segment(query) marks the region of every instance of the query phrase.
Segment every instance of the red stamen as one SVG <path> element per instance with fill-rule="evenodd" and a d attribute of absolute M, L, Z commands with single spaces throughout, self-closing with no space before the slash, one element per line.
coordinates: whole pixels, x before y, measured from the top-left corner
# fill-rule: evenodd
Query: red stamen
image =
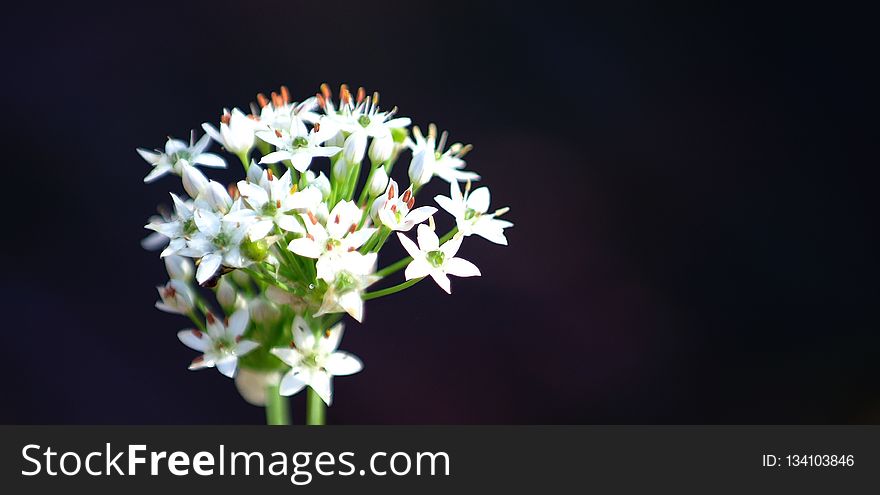
<path fill-rule="evenodd" d="M 388 196 L 388 198 L 389 200 L 394 198 L 395 194 L 394 185 L 392 184 L 393 185 L 389 185 Z"/>
<path fill-rule="evenodd" d="M 274 180 L 274 176 L 272 170 L 269 168 L 266 169 L 267 173 L 267 177 L 269 181 L 270 181 Z M 276 132 L 278 132 L 277 130 Z"/>
<path fill-rule="evenodd" d="M 359 104 L 365 99 L 365 90 L 363 87 L 359 87 L 357 91 L 356 103 Z"/>
<path fill-rule="evenodd" d="M 195 337 L 200 339 L 203 337 L 203 333 L 199 330 L 195 329 L 193 329 L 192 332 Z"/>
<path fill-rule="evenodd" d="M 261 108 L 263 108 L 267 106 L 269 102 L 266 96 L 262 93 L 258 93 L 257 96 L 257 101 Z"/>
<path fill-rule="evenodd" d="M 324 99 L 329 100 L 330 100 L 332 96 L 332 92 L 330 89 L 329 85 L 325 83 L 323 83 L 320 87 L 321 92 Z"/>
<path fill-rule="evenodd" d="M 310 220 L 313 225 L 315 225 L 319 222 L 318 221 L 314 214 L 309 210 L 307 213 L 308 213 L 309 220 Z"/>
<path fill-rule="evenodd" d="M 282 136 L 282 135 L 281 131 L 276 129 L 274 132 L 276 136 L 276 137 L 281 138 Z"/>
<path fill-rule="evenodd" d="M 413 208 L 415 199 L 413 198 L 415 197 L 411 197 L 408 202 L 407 205 L 410 210 Z"/>
<path fill-rule="evenodd" d="M 211 312 L 207 312 L 205 316 L 206 316 L 206 320 L 209 325 L 213 325 L 215 323 L 216 319 L 214 316 Z"/>
<path fill-rule="evenodd" d="M 292 340 L 289 345 L 290 348 L 295 349 L 296 347 L 296 345 L 294 341 Z"/>
<path fill-rule="evenodd" d="M 231 119 L 231 115 L 229 114 L 223 114 L 221 117 L 221 123 L 224 124 L 228 125 L 229 124 Z"/>
<path fill-rule="evenodd" d="M 326 109 L 326 101 L 324 97 L 320 94 L 316 94 L 316 98 L 321 109 Z"/>
<path fill-rule="evenodd" d="M 241 337 L 240 335 L 235 337 L 235 342 L 238 343 L 242 340 L 242 335 Z"/>
<path fill-rule="evenodd" d="M 355 223 L 353 223 L 348 230 L 349 233 L 352 234 L 357 230 L 357 224 Z"/>
<path fill-rule="evenodd" d="M 286 86 L 282 85 L 280 88 L 282 99 L 283 97 L 284 103 L 289 103 L 290 101 L 290 94 L 288 89 Z"/>
<path fill-rule="evenodd" d="M 412 196 L 411 191 L 410 189 L 406 190 L 402 197 L 402 200 L 404 203 L 408 203 L 411 196 Z"/>
<path fill-rule="evenodd" d="M 340 216 L 341 215 L 337 214 L 334 219 L 334 223 L 337 224 L 341 223 L 340 222 Z"/>
<path fill-rule="evenodd" d="M 279 209 L 280 209 L 282 205 L 280 199 L 279 199 L 277 200 L 276 201 L 276 208 Z"/>

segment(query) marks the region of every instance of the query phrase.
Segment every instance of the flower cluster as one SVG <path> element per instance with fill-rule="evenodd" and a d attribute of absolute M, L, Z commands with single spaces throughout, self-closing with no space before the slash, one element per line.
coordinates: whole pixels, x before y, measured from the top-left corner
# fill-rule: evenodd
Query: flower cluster
<path fill-rule="evenodd" d="M 193 361 L 189 369 L 215 368 L 244 387 L 254 383 L 290 396 L 309 386 L 328 406 L 332 399 L 331 377 L 356 373 L 364 367 L 357 357 L 337 350 L 342 336 L 342 317 L 346 314 L 361 323 L 366 300 L 402 291 L 429 276 L 447 293 L 452 293 L 449 276 L 470 277 L 481 275 L 476 265 L 457 256 L 464 238 L 475 234 L 493 243 L 506 245 L 505 229 L 513 225 L 500 218 L 508 208 L 491 211 L 489 188 L 471 186 L 481 176 L 467 169 L 464 158 L 472 146 L 455 143 L 447 147 L 447 133 L 438 134 L 436 126 L 430 125 L 425 136 L 417 126 L 409 133 L 410 119 L 396 116 L 397 109 L 380 110 L 378 92 L 368 96 L 362 88 L 353 93 L 343 84 L 336 100 L 326 84 L 319 93 L 300 102 L 293 101 L 285 87 L 267 97 L 260 93 L 248 114 L 237 108 L 222 111 L 219 124 L 203 123 L 204 136 L 186 141 L 169 138 L 163 149 L 137 151 L 153 167 L 143 180 L 150 183 L 166 175 L 178 175 L 184 192 L 170 192 L 173 209 L 151 218 L 146 228 L 152 231 L 143 246 L 161 251 L 171 281 L 158 288 L 160 310 L 189 317 L 195 327 L 178 332 L 182 343 L 202 354 Z M 242 163 L 245 178 L 231 185 L 209 179 L 199 167 L 226 168 L 227 162 L 221 155 L 207 152 L 213 140 Z M 379 253 L 393 233 L 410 256 L 378 270 Z M 437 207 L 419 203 L 421 190 L 435 177 L 448 182 L 449 194 L 433 197 Z M 406 189 L 390 177 L 396 161 L 408 151 L 410 156 Z M 436 235 L 434 216 L 443 209 L 455 223 L 445 236 Z M 404 269 L 405 282 L 367 292 L 375 284 Z M 260 393 L 242 390 L 244 397 L 260 397 Z M 208 288 L 213 292 L 216 305 L 207 301 Z M 252 379 L 256 375 L 268 377 L 262 381 Z M 414 230 L 417 243 L 409 237 Z"/>

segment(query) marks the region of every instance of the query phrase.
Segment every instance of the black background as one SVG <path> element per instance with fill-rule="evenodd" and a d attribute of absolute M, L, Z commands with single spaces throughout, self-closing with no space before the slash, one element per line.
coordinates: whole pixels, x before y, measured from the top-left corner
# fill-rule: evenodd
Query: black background
<path fill-rule="evenodd" d="M 134 3 L 54 6 L 43 2 L 5 8 L 2 25 L 4 181 L 0 422 L 22 423 L 260 423 L 264 413 L 239 399 L 231 382 L 214 371 L 187 372 L 193 353 L 174 338 L 187 321 L 151 308 L 165 271 L 155 254 L 140 249 L 144 221 L 177 185 L 172 178 L 144 186 L 148 166 L 134 151 L 137 146 L 154 147 L 218 117 L 222 106 L 246 107 L 256 94 L 287 84 L 296 97 L 314 93 L 320 83 L 363 85 L 422 126 L 433 120 L 458 140 L 476 144 L 468 162 L 493 190 L 493 206 L 511 205 L 508 248 L 469 238 L 461 254 L 483 269 L 482 279 L 453 279 L 453 297 L 426 282 L 399 296 L 369 302 L 364 325 L 351 324 L 342 347 L 365 359 L 364 373 L 336 380 L 336 401 L 328 416 L 333 423 L 838 423 L 880 421 L 880 336 L 877 319 L 876 152 L 876 113 L 867 109 L 877 86 L 869 76 L 877 59 L 870 13 L 843 8 L 625 5 L 582 9 L 544 1 L 521 7 L 508 2 L 286 2 Z M 231 182 L 239 176 L 233 158 L 229 172 L 211 176 Z M 297 423 L 302 421 L 303 397 L 293 402 Z M 424 198 L 445 190 L 434 182 Z"/>

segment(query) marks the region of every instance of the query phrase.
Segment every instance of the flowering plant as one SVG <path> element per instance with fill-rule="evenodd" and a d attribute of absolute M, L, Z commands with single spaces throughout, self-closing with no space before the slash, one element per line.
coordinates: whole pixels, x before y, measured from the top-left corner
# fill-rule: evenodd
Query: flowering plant
<path fill-rule="evenodd" d="M 152 218 L 145 228 L 155 231 L 143 242 L 148 249 L 160 249 L 171 281 L 158 288 L 157 309 L 189 317 L 195 327 L 179 331 L 180 342 L 201 353 L 188 367 L 193 370 L 215 367 L 224 375 L 233 377 L 244 398 L 255 405 L 265 405 L 269 424 L 289 424 L 286 397 L 307 389 L 307 424 L 321 424 L 332 399 L 332 377 L 358 373 L 364 366 L 356 356 L 338 349 L 343 333 L 342 317 L 346 314 L 361 323 L 365 301 L 399 292 L 430 276 L 446 293 L 451 293 L 450 277 L 480 276 L 478 267 L 457 255 L 464 238 L 475 235 L 506 246 L 504 229 L 513 225 L 499 218 L 508 208 L 491 211 L 488 187 L 471 188 L 479 176 L 465 167 L 464 157 L 472 146 L 456 143 L 446 148 L 447 134 L 430 125 L 426 136 L 415 126 L 409 134 L 410 118 L 394 117 L 396 110 L 379 111 L 379 93 L 367 97 L 362 87 L 353 95 L 343 84 L 337 106 L 326 83 L 318 94 L 299 103 L 293 102 L 286 87 L 268 98 L 260 93 L 248 116 L 238 109 L 223 111 L 218 128 L 205 122 L 203 137 L 186 142 L 169 138 L 163 150 L 137 150 L 153 168 L 143 181 L 152 182 L 169 173 L 180 177 L 185 194 L 170 193 L 174 209 Z M 436 204 L 454 218 L 455 226 L 443 236 L 436 236 L 433 215 L 439 211 L 435 206 L 416 206 L 416 197 L 435 176 L 449 183 L 449 196 L 435 195 Z M 197 167 L 225 168 L 225 158 L 207 151 L 213 140 L 242 163 L 246 178 L 228 186 L 207 178 Z M 378 254 L 394 232 L 409 256 L 377 270 Z M 389 176 L 404 149 L 411 152 L 406 190 Z M 404 269 L 404 282 L 376 290 L 367 289 Z M 210 306 L 204 289 L 213 289 L 216 306 Z M 316 171 L 320 159 L 330 162 L 326 173 Z M 417 243 L 408 237 L 414 229 Z"/>

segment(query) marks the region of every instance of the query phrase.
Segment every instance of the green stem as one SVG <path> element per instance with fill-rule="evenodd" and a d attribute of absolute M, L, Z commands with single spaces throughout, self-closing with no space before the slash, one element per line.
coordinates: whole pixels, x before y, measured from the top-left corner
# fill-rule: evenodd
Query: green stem
<path fill-rule="evenodd" d="M 241 153 L 237 155 L 241 162 L 244 168 L 246 175 L 250 165 L 249 152 L 250 151 L 246 151 Z"/>
<path fill-rule="evenodd" d="M 287 398 L 279 394 L 279 385 L 276 384 L 267 386 L 266 407 L 266 420 L 268 425 L 290 425 L 290 420 L 288 402 Z"/>
<path fill-rule="evenodd" d="M 397 285 L 388 288 L 370 292 L 367 292 L 362 295 L 362 299 L 365 301 L 396 293 L 406 289 L 414 285 L 423 279 L 423 278 L 418 278 L 409 280 Z"/>
<path fill-rule="evenodd" d="M 206 328 L 204 323 L 197 317 L 194 311 L 190 311 L 187 315 L 200 331 L 205 332 L 206 332 Z"/>
<path fill-rule="evenodd" d="M 307 387 L 306 409 L 306 425 L 325 425 L 326 407 L 323 401 L 311 387 Z"/>

